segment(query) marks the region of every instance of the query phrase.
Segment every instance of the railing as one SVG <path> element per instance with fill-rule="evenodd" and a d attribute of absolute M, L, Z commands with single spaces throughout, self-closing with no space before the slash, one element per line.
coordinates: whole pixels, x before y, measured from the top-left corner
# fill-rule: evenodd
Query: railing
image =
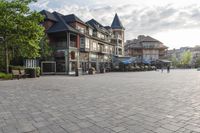
<path fill-rule="evenodd" d="M 77 43 L 73 41 L 70 41 L 70 47 L 77 47 Z"/>
<path fill-rule="evenodd" d="M 112 38 L 118 39 L 122 39 L 122 36 L 120 35 L 112 35 Z"/>
<path fill-rule="evenodd" d="M 57 49 L 63 49 L 67 48 L 67 42 L 63 41 L 64 42 L 55 42 L 51 44 Z"/>

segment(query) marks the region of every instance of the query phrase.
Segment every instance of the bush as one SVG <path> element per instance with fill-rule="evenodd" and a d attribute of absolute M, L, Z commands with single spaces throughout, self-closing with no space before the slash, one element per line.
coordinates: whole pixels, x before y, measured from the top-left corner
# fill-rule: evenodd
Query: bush
<path fill-rule="evenodd" d="M 37 77 L 40 77 L 41 73 L 40 67 L 36 67 L 36 73 Z"/>
<path fill-rule="evenodd" d="M 26 68 L 25 70 L 26 74 L 28 74 L 30 78 L 36 78 L 36 69 L 34 68 Z"/>
<path fill-rule="evenodd" d="M 35 76 L 40 77 L 41 73 L 40 67 L 35 67 L 37 68 L 26 68 L 25 70 L 27 74 L 30 74 L 28 75 L 33 78 L 37 77 Z"/>
<path fill-rule="evenodd" d="M 0 72 L 0 79 L 3 79 L 7 80 L 12 79 L 12 74 L 7 74 Z"/>

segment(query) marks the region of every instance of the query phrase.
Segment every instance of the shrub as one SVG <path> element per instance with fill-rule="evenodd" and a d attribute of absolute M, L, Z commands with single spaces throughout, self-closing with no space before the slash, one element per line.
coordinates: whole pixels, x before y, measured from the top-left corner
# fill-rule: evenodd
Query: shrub
<path fill-rule="evenodd" d="M 25 70 L 26 74 L 28 74 L 30 78 L 35 78 L 36 76 L 36 69 L 34 68 L 26 68 Z"/>
<path fill-rule="evenodd" d="M 0 79 L 4 79 L 7 80 L 12 79 L 12 74 L 8 74 L 0 72 Z"/>
<path fill-rule="evenodd" d="M 36 67 L 36 73 L 37 77 L 39 77 L 41 73 L 40 67 Z"/>

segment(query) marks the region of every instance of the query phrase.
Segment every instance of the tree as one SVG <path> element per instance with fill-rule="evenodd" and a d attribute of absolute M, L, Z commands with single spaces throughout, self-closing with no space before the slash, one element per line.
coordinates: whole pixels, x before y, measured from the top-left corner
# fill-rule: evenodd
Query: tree
<path fill-rule="evenodd" d="M 190 64 L 192 57 L 192 53 L 190 51 L 187 51 L 183 52 L 183 53 L 181 57 L 181 64 L 186 67 L 187 66 Z"/>
<path fill-rule="evenodd" d="M 200 57 L 198 57 L 196 58 L 195 67 L 200 67 Z"/>
<path fill-rule="evenodd" d="M 45 35 L 40 41 L 40 51 L 41 59 L 45 59 L 44 60 L 51 56 L 53 52 L 52 46 L 51 48 L 49 45 L 49 41 L 47 35 Z"/>
<path fill-rule="evenodd" d="M 5 60 L 5 65 L 6 71 L 8 74 L 9 62 L 11 58 L 12 57 L 8 55 L 14 51 L 15 51 L 16 55 L 13 56 L 20 56 L 26 58 L 35 58 L 40 56 L 39 52 L 40 48 L 39 43 L 41 39 L 44 35 L 44 28 L 38 24 L 44 20 L 42 15 L 35 11 L 31 11 L 29 7 L 27 6 L 32 2 L 36 2 L 36 0 L 8 0 L 10 1 L 4 0 L 0 0 L 0 34 L 4 39 L 4 40 L 1 46 L 4 50 Z"/>
<path fill-rule="evenodd" d="M 179 64 L 179 62 L 177 58 L 175 58 L 177 57 L 173 55 L 170 59 L 171 63 L 172 61 L 172 66 L 177 67 Z"/>

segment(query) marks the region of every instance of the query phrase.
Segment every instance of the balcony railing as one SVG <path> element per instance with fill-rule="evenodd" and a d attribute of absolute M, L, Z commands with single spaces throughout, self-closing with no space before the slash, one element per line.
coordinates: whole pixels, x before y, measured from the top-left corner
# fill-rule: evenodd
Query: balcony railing
<path fill-rule="evenodd" d="M 52 43 L 52 46 L 54 46 L 56 50 L 57 49 L 66 49 L 67 47 L 67 42 L 63 41 L 64 42 L 56 42 Z"/>
<path fill-rule="evenodd" d="M 77 43 L 73 41 L 70 41 L 70 47 L 77 47 Z"/>
<path fill-rule="evenodd" d="M 112 35 L 112 38 L 118 39 L 122 39 L 122 36 L 120 35 Z"/>

